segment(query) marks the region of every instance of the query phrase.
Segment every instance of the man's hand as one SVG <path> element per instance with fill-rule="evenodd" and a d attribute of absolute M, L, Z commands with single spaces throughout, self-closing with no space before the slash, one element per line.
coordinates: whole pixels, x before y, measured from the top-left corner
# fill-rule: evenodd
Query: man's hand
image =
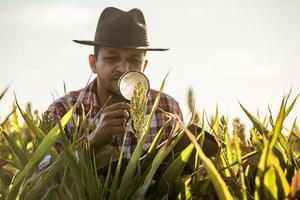
<path fill-rule="evenodd" d="M 92 149 L 96 150 L 105 145 L 112 143 L 113 140 L 116 135 L 122 135 L 125 133 L 126 123 L 129 117 L 130 108 L 130 104 L 124 102 L 120 102 L 111 105 L 104 108 L 103 111 L 100 116 L 100 121 L 98 125 L 94 131 L 88 136 L 88 139 L 90 143 Z"/>

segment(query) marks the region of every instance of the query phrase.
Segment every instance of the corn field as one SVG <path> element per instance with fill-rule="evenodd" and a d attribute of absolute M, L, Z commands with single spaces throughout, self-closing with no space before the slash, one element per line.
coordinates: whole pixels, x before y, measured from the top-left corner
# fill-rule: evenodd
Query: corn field
<path fill-rule="evenodd" d="M 28 106 L 24 111 L 16 100 L 9 116 L 1 118 L 0 133 L 0 199 L 106 199 L 110 200 L 117 199 L 224 199 L 259 199 L 263 200 L 272 199 L 300 199 L 300 172 L 298 167 L 300 163 L 300 132 L 295 121 L 291 127 L 285 127 L 284 122 L 297 101 L 297 96 L 292 99 L 291 94 L 283 97 L 280 109 L 276 116 L 271 112 L 262 120 L 252 114 L 244 105 L 240 105 L 241 109 L 253 125 L 248 132 L 250 137 L 245 137 L 246 131 L 244 126 L 237 118 L 232 121 L 232 132 L 228 128 L 231 122 L 217 111 L 209 121 L 204 114 L 196 112 L 193 106 L 193 95 L 190 90 L 188 97 L 191 116 L 189 121 L 183 122 L 170 113 L 165 113 L 169 119 L 158 133 L 146 154 L 142 156 L 142 148 L 155 112 L 158 108 L 159 97 L 165 85 L 165 81 L 161 85 L 160 92 L 149 116 L 139 123 L 139 138 L 138 143 L 130 160 L 124 159 L 122 152 L 113 152 L 109 148 L 98 155 L 91 153 L 87 138 L 91 127 L 84 118 L 81 124 L 73 116 L 73 108 L 54 126 L 52 126 L 53 115 L 46 112 L 40 117 Z M 177 131 L 171 139 L 160 145 L 160 139 L 171 118 L 176 120 Z M 77 125 L 72 143 L 68 141 L 64 128 L 71 120 Z M 40 162 L 50 152 L 53 162 L 48 168 L 40 172 L 37 170 Z M 206 133 L 210 133 L 216 144 L 216 150 L 212 153 L 210 149 L 204 148 L 207 141 Z M 58 138 L 62 138 L 64 151 L 60 154 L 54 147 L 55 142 Z M 178 145 L 185 138 L 189 142 L 177 152 Z M 144 112 L 135 112 L 134 119 L 143 119 Z M 6 89 L 0 93 L 0 100 L 5 97 Z M 202 128 L 196 129 L 191 129 L 191 124 Z M 90 114 L 86 112 L 85 117 Z"/>

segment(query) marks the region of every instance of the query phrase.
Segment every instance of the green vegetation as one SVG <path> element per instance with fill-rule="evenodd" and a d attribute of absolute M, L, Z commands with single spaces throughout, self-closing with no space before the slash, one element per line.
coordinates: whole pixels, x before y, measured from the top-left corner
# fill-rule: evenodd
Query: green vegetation
<path fill-rule="evenodd" d="M 149 116 L 145 118 L 145 105 L 146 101 L 143 88 L 137 87 L 133 101 L 132 111 L 134 124 L 139 140 L 133 155 L 129 161 L 122 158 L 122 151 L 116 154 L 108 150 L 97 159 L 90 151 L 87 136 L 91 128 L 86 119 L 80 125 L 78 119 L 73 117 L 73 108 L 58 122 L 57 126 L 52 126 L 53 117 L 50 113 L 46 112 L 39 118 L 29 105 L 24 112 L 17 103 L 13 106 L 12 113 L 0 122 L 0 199 L 137 199 L 263 199 L 300 199 L 300 175 L 299 170 L 300 158 L 300 133 L 295 121 L 292 127 L 285 127 L 284 121 L 296 103 L 297 97 L 289 102 L 290 94 L 282 99 L 280 110 L 276 117 L 270 113 L 262 122 L 242 105 L 240 106 L 254 126 L 249 129 L 250 139 L 245 138 L 245 127 L 238 119 L 234 119 L 232 131 L 228 128 L 228 121 L 224 116 L 219 117 L 218 109 L 210 122 L 205 121 L 205 116 L 195 111 L 193 107 L 193 92 L 189 91 L 189 105 L 192 115 L 191 120 L 185 123 L 181 122 L 178 117 L 169 113 L 165 113 L 169 119 L 158 133 L 147 153 L 142 160 L 142 149 L 154 114 L 158 107 L 160 96 L 165 84 L 165 79 Z M 219 146 L 218 152 L 212 157 L 208 158 L 201 148 L 204 142 L 204 130 L 213 134 Z M 180 127 L 175 138 L 157 148 L 165 129 L 171 119 L 176 119 L 176 126 Z M 73 143 L 68 142 L 64 128 L 71 119 L 76 126 Z M 37 168 L 40 162 L 49 152 L 52 156 L 53 164 L 42 172 L 38 172 Z M 174 148 L 181 140 L 186 133 L 191 142 L 183 151 L 175 152 Z M 64 152 L 60 153 L 53 146 L 58 137 L 62 138 Z M 203 128 L 201 132 L 193 133 L 187 128 L 192 122 Z M 6 89 L 0 93 L 0 101 L 4 96 Z M 86 118 L 90 113 L 84 113 Z"/>

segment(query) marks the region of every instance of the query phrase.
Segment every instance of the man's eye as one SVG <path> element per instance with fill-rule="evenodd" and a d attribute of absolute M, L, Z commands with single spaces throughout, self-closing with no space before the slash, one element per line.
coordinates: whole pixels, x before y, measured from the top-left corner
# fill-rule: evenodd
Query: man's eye
<path fill-rule="evenodd" d="M 131 59 L 130 62 L 133 63 L 141 63 L 141 60 L 139 59 Z"/>
<path fill-rule="evenodd" d="M 116 57 L 106 57 L 106 60 L 116 60 L 118 58 Z"/>

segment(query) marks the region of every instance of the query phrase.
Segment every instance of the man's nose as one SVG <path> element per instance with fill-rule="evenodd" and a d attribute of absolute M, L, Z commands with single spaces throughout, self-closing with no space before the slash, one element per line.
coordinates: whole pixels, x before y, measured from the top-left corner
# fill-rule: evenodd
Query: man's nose
<path fill-rule="evenodd" d="M 118 63 L 117 70 L 123 73 L 128 72 L 130 69 L 130 64 L 126 61 L 121 61 Z"/>

